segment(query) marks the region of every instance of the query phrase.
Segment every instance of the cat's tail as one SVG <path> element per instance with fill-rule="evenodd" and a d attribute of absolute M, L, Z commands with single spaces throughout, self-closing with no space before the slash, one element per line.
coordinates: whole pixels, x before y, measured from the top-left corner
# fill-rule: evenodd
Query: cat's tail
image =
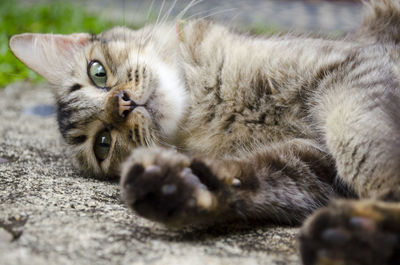
<path fill-rule="evenodd" d="M 358 39 L 363 41 L 370 42 L 374 42 L 391 43 L 400 44 L 400 0 L 363 0 L 365 9 L 364 14 L 364 18 L 361 26 L 356 35 Z"/>

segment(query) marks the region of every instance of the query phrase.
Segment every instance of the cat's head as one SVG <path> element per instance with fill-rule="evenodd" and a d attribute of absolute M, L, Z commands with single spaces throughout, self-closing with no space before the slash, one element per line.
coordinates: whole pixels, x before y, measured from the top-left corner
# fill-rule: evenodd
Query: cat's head
<path fill-rule="evenodd" d="M 10 48 L 19 59 L 54 85 L 58 112 L 57 117 L 61 134 L 70 147 L 80 168 L 89 173 L 100 176 L 111 176 L 118 175 L 121 162 L 138 146 L 159 144 L 172 135 L 177 129 L 185 108 L 185 90 L 178 72 L 173 64 L 161 59 L 158 49 L 141 33 L 121 27 L 118 27 L 95 36 L 83 33 L 68 35 L 36 34 L 22 34 L 13 36 L 10 41 Z"/>

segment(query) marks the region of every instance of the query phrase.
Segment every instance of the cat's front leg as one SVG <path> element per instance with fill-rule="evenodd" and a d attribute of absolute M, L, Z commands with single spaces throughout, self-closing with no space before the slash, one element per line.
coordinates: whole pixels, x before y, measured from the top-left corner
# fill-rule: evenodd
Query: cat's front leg
<path fill-rule="evenodd" d="M 230 191 L 227 182 L 232 182 L 233 180 L 218 178 L 208 165 L 203 161 L 198 159 L 194 159 L 173 150 L 161 148 L 139 148 L 132 153 L 131 157 L 127 160 L 123 166 L 123 172 L 121 182 L 121 187 L 123 200 L 133 209 L 139 214 L 147 218 L 169 225 L 196 224 L 218 219 L 218 215 L 222 214 L 224 211 L 221 201 L 229 196 Z"/>
<path fill-rule="evenodd" d="M 248 154 L 227 159 L 192 158 L 174 151 L 160 148 L 142 148 L 135 150 L 124 166 L 121 182 L 121 186 L 123 197 L 126 203 L 139 214 L 147 218 L 170 225 L 210 224 L 239 219 L 244 220 L 265 220 L 291 224 L 300 222 L 316 208 L 323 205 L 334 193 L 329 182 L 334 174 L 329 160 L 324 160 L 322 153 L 303 141 L 290 141 L 269 147 L 263 147 Z"/>

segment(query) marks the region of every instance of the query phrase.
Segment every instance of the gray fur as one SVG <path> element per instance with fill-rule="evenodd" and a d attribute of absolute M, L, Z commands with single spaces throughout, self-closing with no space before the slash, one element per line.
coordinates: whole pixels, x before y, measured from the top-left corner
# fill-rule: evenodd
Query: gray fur
<path fill-rule="evenodd" d="M 150 218 L 167 223 L 178 224 L 214 222 L 229 219 L 257 219 L 291 223 L 297 223 L 338 195 L 334 183 L 342 182 L 351 187 L 360 198 L 376 198 L 389 191 L 400 189 L 398 112 L 396 107 L 400 105 L 398 27 L 400 4 L 396 1 L 370 1 L 368 14 L 360 30 L 342 39 L 334 40 L 291 35 L 264 37 L 254 37 L 235 32 L 224 26 L 201 20 L 149 26 L 137 31 L 119 27 L 93 37 L 81 35 L 78 41 L 67 36 L 68 48 L 62 47 L 54 36 L 56 45 L 47 50 L 49 35 L 26 35 L 14 37 L 10 42 L 15 55 L 55 84 L 59 106 L 60 128 L 67 143 L 71 143 L 80 168 L 95 175 L 119 175 L 121 161 L 126 161 L 122 169 L 122 190 L 125 198 L 133 208 Z M 190 216 L 186 213 L 177 214 L 169 219 L 147 209 L 135 207 L 136 191 L 125 185 L 141 172 L 153 176 L 155 171 L 145 173 L 148 166 L 160 167 L 158 172 L 182 174 L 187 167 L 199 174 L 208 172 L 210 176 L 198 178 L 208 183 L 220 182 L 218 192 L 204 189 L 204 185 L 190 188 L 195 196 L 195 205 L 202 209 Z M 110 158 L 98 162 L 93 155 L 93 141 L 98 132 L 111 127 L 114 142 Z M 94 59 L 102 61 L 108 73 L 108 90 L 100 90 L 94 87 L 86 75 L 87 62 Z M 116 116 L 115 98 L 122 90 L 128 91 L 135 102 L 146 104 L 147 110 L 138 107 L 123 121 Z M 43 61 L 57 61 L 59 49 L 65 49 L 69 67 L 43 69 Z M 20 47 L 35 46 L 39 51 L 37 58 L 26 58 Z M 176 149 L 183 154 L 173 153 L 169 148 Z M 201 160 L 204 164 L 195 164 L 193 159 Z M 79 83 L 80 89 L 70 88 Z M 62 69 L 72 70 L 65 74 Z M 242 183 L 239 187 L 231 183 Z"/>

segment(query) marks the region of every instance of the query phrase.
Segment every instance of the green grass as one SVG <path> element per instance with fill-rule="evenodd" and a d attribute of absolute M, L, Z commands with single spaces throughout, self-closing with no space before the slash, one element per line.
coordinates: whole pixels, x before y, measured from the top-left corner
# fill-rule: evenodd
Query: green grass
<path fill-rule="evenodd" d="M 278 28 L 271 25 L 267 25 L 264 23 L 253 23 L 253 24 L 246 28 L 244 28 L 244 31 L 248 31 L 250 33 L 254 35 L 266 35 L 268 36 L 278 32 L 279 30 Z"/>
<path fill-rule="evenodd" d="M 52 2 L 44 4 L 25 6 L 20 5 L 12 0 L 0 0 L 0 87 L 3 87 L 10 83 L 20 80 L 27 80 L 35 82 L 41 80 L 41 77 L 26 67 L 16 59 L 9 49 L 8 44 L 9 39 L 12 35 L 26 32 L 67 34 L 77 32 L 83 32 L 98 33 L 116 24 L 116 22 L 106 21 L 99 18 L 94 14 L 89 13 L 80 7 L 75 9 L 73 5 L 60 2 Z"/>

